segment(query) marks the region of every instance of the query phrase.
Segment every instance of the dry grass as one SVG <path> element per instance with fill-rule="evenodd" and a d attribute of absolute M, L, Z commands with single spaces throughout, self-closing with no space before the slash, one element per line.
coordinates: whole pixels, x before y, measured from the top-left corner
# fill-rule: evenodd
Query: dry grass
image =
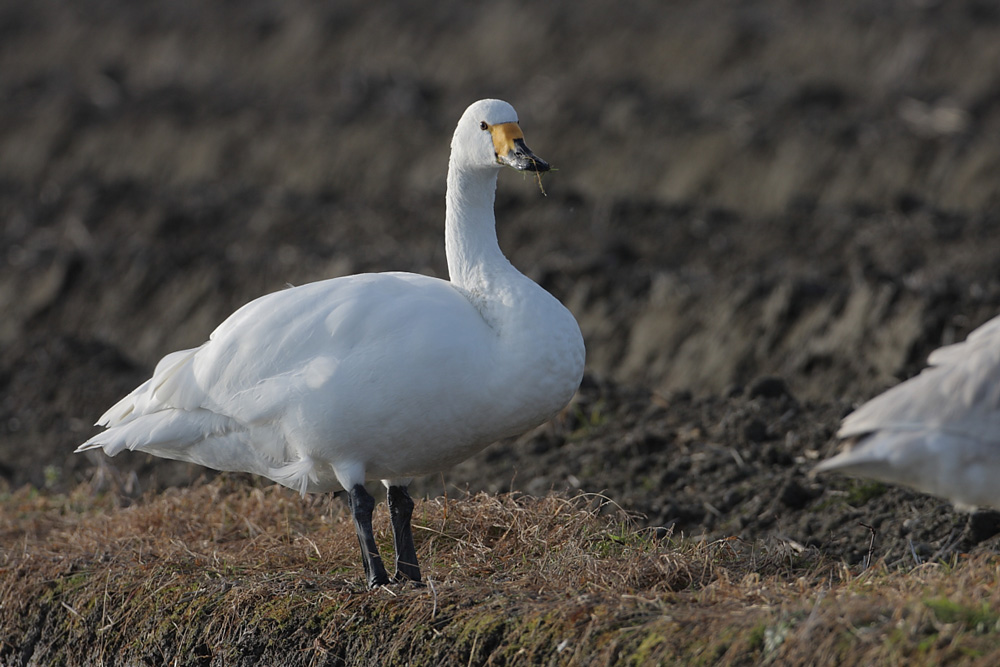
<path fill-rule="evenodd" d="M 995 664 L 1000 657 L 1000 559 L 986 557 L 891 572 L 879 565 L 861 574 L 779 542 L 753 545 L 731 540 L 709 543 L 651 536 L 605 505 L 601 498 L 485 496 L 419 502 L 414 518 L 417 547 L 429 586 L 364 590 L 354 531 L 339 501 L 320 497 L 302 499 L 287 490 L 224 478 L 196 488 L 171 491 L 122 508 L 111 495 L 94 495 L 84 486 L 67 496 L 47 496 L 28 489 L 2 495 L 0 526 L 0 664 L 304 664 L 638 664 L 672 662 L 711 664 L 782 663 L 930 663 L 976 659 Z M 392 557 L 383 505 L 376 519 L 384 555 Z"/>

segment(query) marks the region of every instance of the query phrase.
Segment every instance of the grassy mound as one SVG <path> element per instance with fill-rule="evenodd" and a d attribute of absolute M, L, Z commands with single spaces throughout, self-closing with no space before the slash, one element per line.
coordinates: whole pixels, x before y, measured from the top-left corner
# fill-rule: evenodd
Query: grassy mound
<path fill-rule="evenodd" d="M 928 664 L 973 657 L 1000 659 L 1000 560 L 986 556 L 891 571 L 879 565 L 858 573 L 790 543 L 749 544 L 733 539 L 708 543 L 641 530 L 600 497 L 477 496 L 419 502 L 414 517 L 415 538 L 428 585 L 364 590 L 354 530 L 340 501 L 322 497 L 302 498 L 280 487 L 256 487 L 237 478 L 223 478 L 198 487 L 166 492 L 125 506 L 112 494 L 95 495 L 85 485 L 68 495 L 48 495 L 26 488 L 0 497 L 0 664 L 177 664 L 181 665 L 504 664 L 643 664 L 678 661 L 696 664 L 901 662 Z M 384 556 L 392 559 L 387 515 L 382 505 L 375 519 Z"/>

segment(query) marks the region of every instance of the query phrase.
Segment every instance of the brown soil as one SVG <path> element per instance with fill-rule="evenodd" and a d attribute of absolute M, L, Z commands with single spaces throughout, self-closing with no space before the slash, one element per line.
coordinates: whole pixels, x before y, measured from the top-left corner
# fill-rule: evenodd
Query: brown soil
<path fill-rule="evenodd" d="M 203 470 L 128 454 L 108 462 L 72 454 L 103 410 L 146 377 L 160 355 L 199 343 L 239 304 L 286 285 L 361 271 L 406 270 L 445 276 L 442 234 L 444 176 L 450 132 L 468 102 L 491 95 L 514 103 L 531 147 L 559 168 L 539 187 L 508 174 L 501 179 L 497 207 L 501 244 L 513 262 L 575 311 L 588 345 L 588 374 L 577 400 L 559 420 L 414 487 L 431 496 L 460 489 L 598 492 L 674 534 L 782 539 L 855 563 L 868 552 L 870 524 L 877 530 L 876 555 L 912 562 L 969 549 L 997 532 L 997 514 L 955 515 L 945 503 L 899 489 L 806 475 L 816 459 L 836 451 L 832 435 L 850 407 L 919 370 L 929 350 L 960 338 L 1000 309 L 1000 12 L 987 2 L 661 3 L 536 2 L 438 3 L 418 9 L 406 3 L 133 3 L 95 0 L 82 2 L 4 2 L 0 13 L 0 475 L 10 485 L 65 491 L 103 470 L 130 488 L 153 489 L 190 482 Z"/>

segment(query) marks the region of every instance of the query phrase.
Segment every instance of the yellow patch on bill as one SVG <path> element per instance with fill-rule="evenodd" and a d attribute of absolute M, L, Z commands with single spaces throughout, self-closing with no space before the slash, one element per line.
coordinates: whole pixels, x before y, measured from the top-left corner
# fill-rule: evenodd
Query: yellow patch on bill
<path fill-rule="evenodd" d="M 514 141 L 518 139 L 523 139 L 523 134 L 518 124 L 513 122 L 489 126 L 495 149 L 495 153 L 499 156 L 507 155 L 510 151 L 514 150 Z"/>

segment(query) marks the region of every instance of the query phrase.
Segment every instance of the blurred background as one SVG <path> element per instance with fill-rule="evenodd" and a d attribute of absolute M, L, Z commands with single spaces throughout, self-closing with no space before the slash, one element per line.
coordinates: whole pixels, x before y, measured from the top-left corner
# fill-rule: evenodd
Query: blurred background
<path fill-rule="evenodd" d="M 516 106 L 529 147 L 558 168 L 538 184 L 513 172 L 502 175 L 496 202 L 501 245 L 513 263 L 560 298 L 578 316 L 587 342 L 589 383 L 642 389 L 654 396 L 732 397 L 760 376 L 780 376 L 800 405 L 837 406 L 821 416 L 829 436 L 845 406 L 871 396 L 920 369 L 927 354 L 1000 312 L 1000 6 L 986 1 L 891 0 L 603 3 L 594 1 L 390 2 L 2 0 L 0 9 L 0 481 L 63 489 L 90 477 L 94 461 L 72 453 L 104 410 L 147 377 L 162 354 L 200 344 L 231 311 L 257 296 L 303 282 L 364 271 L 402 270 L 447 276 L 443 247 L 444 183 L 451 133 L 465 106 L 482 97 L 501 97 Z M 147 488 L 201 473 L 124 454 L 113 465 L 142 470 Z M 485 457 L 477 467 L 511 465 Z"/>

